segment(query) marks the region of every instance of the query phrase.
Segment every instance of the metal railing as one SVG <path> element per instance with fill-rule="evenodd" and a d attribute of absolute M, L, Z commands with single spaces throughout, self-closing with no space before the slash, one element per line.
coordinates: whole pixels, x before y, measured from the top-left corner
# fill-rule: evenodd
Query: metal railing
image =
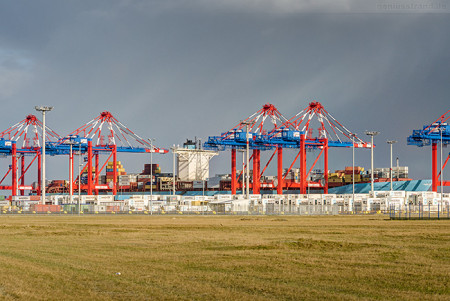
<path fill-rule="evenodd" d="M 439 204 L 435 205 L 427 204 L 429 205 L 421 205 L 423 204 L 415 205 L 409 204 L 402 207 L 394 205 L 389 206 L 389 216 L 391 220 L 423 220 L 446 219 L 450 219 L 450 205 L 443 205 Z"/>
<path fill-rule="evenodd" d="M 44 210 L 40 210 L 36 211 L 35 208 L 30 207 L 4 206 L 0 211 L 0 215 L 85 215 L 292 215 L 309 216 L 328 215 L 351 214 L 358 214 L 355 212 L 342 211 L 342 206 L 334 205 L 312 205 L 266 206 L 251 206 L 245 210 L 232 210 L 233 208 L 222 206 L 216 206 L 212 208 L 208 206 L 203 206 L 203 210 L 192 208 L 186 208 L 186 206 L 177 206 L 168 208 L 163 206 L 150 210 L 146 208 L 141 209 L 122 207 L 117 206 L 113 208 L 96 208 L 95 206 L 85 205 L 81 206 L 78 213 L 78 206 L 66 206 L 62 205 L 49 207 Z M 375 212 L 357 212 L 359 213 L 377 213 Z"/>

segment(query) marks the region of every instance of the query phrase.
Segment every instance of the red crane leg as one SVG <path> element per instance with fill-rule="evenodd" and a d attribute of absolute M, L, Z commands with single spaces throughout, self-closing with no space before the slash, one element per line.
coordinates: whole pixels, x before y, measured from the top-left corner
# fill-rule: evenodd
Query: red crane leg
<path fill-rule="evenodd" d="M 24 186 L 25 184 L 25 156 L 22 156 L 21 159 L 21 185 Z M 23 196 L 25 191 L 24 190 L 20 190 L 20 194 Z"/>
<path fill-rule="evenodd" d="M 278 157 L 277 168 L 277 177 L 278 181 L 277 190 L 277 194 L 283 194 L 283 177 L 282 173 L 283 157 L 283 151 L 282 147 L 278 146 L 277 148 L 278 154 L 277 159 Z"/>
<path fill-rule="evenodd" d="M 236 188 L 237 184 L 236 175 L 236 149 L 232 149 L 231 152 L 231 185 L 232 195 L 236 195 Z"/>
<path fill-rule="evenodd" d="M 436 143 L 432 143 L 432 191 L 437 192 L 438 183 L 437 168 L 437 145 Z"/>
<path fill-rule="evenodd" d="M 328 148 L 328 139 L 325 139 L 324 144 L 324 193 L 327 194 L 328 194 Z"/>
<path fill-rule="evenodd" d="M 253 194 L 259 194 L 260 192 L 260 184 L 259 169 L 260 155 L 260 151 L 255 149 L 253 151 L 253 181 L 252 186 L 253 190 Z"/>
<path fill-rule="evenodd" d="M 42 180 L 41 177 L 42 161 L 42 157 L 40 152 L 38 152 L 38 173 L 37 178 L 38 180 L 37 195 L 41 196 L 41 184 Z"/>
<path fill-rule="evenodd" d="M 113 195 L 116 195 L 117 193 L 117 146 L 115 145 L 113 145 Z"/>
<path fill-rule="evenodd" d="M 302 194 L 306 194 L 306 187 L 307 183 L 306 178 L 306 153 L 305 134 L 302 134 L 300 138 L 300 193 Z"/>
<path fill-rule="evenodd" d="M 12 144 L 12 191 L 11 196 L 16 196 L 17 186 L 17 156 L 16 158 L 17 151 L 16 144 L 14 141 Z"/>
<path fill-rule="evenodd" d="M 262 151 L 258 150 L 258 157 L 257 172 L 258 182 L 257 180 L 258 190 L 258 194 L 260 194 L 261 184 L 261 152 Z"/>
<path fill-rule="evenodd" d="M 88 141 L 88 164 L 87 187 L 87 193 L 88 195 L 92 195 L 93 190 L 92 171 L 92 141 Z"/>
<path fill-rule="evenodd" d="M 99 155 L 97 152 L 95 155 L 95 182 L 94 180 L 95 185 L 98 185 L 99 183 Z M 95 189 L 95 195 L 97 195 L 99 194 L 99 190 L 97 189 Z"/>

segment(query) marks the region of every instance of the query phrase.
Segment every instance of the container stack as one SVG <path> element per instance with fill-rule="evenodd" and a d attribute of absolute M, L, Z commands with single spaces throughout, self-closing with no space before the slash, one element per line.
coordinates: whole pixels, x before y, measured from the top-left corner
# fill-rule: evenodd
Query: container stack
<path fill-rule="evenodd" d="M 375 168 L 374 171 L 374 178 L 389 178 L 390 176 L 390 169 L 388 168 Z"/>
<path fill-rule="evenodd" d="M 142 189 L 146 190 L 150 190 L 152 188 L 153 190 L 157 189 L 157 183 L 161 177 L 165 177 L 164 176 L 161 172 L 161 168 L 160 168 L 159 164 L 144 164 L 144 169 L 140 175 L 138 177 L 138 185 L 141 185 Z M 150 175 L 154 175 L 152 179 Z"/>
<path fill-rule="evenodd" d="M 320 182 L 324 177 L 324 171 L 320 169 L 314 169 L 310 174 L 311 181 L 318 182 Z M 327 173 L 329 172 L 327 169 Z"/>
<path fill-rule="evenodd" d="M 395 178 L 408 178 L 408 167 L 406 166 L 402 166 L 398 167 L 393 167 L 392 170 L 392 177 Z M 375 168 L 374 171 L 374 177 L 380 179 L 386 179 L 390 178 L 390 168 Z"/>
<path fill-rule="evenodd" d="M 297 183 L 299 182 L 300 174 L 300 170 L 297 168 L 292 168 L 287 174 L 288 170 L 289 169 L 283 169 L 283 175 L 287 175 L 285 177 L 285 180 L 291 181 Z"/>
<path fill-rule="evenodd" d="M 113 162 L 109 162 L 107 163 L 106 172 L 106 182 L 108 183 L 113 182 L 117 183 L 118 179 L 119 178 L 116 178 L 122 175 L 126 175 L 125 168 L 124 170 L 123 166 L 120 161 L 117 161 L 116 168 L 117 176 L 115 179 L 114 176 L 114 167 Z"/>
<path fill-rule="evenodd" d="M 81 181 L 83 184 L 87 184 L 88 180 L 88 168 L 87 166 L 82 170 L 81 177 Z M 92 174 L 93 178 L 95 178 L 95 174 L 96 172 L 95 167 L 92 167 Z"/>
<path fill-rule="evenodd" d="M 129 188 L 130 184 L 130 177 L 127 175 L 119 175 L 118 178 L 118 186 L 123 188 L 124 186 L 128 186 Z"/>
<path fill-rule="evenodd" d="M 163 191 L 173 190 L 173 177 L 159 177 L 158 181 L 159 185 L 159 189 Z"/>
<path fill-rule="evenodd" d="M 360 175 L 364 172 L 364 168 L 363 167 L 355 166 L 354 168 L 351 166 L 347 167 L 345 167 L 345 169 L 344 174 L 345 172 L 344 178 L 344 182 L 347 183 L 352 183 L 354 179 L 354 182 L 361 182 L 362 180 L 362 176 Z M 353 180 L 353 176 L 354 174 L 354 178 Z"/>
<path fill-rule="evenodd" d="M 160 164 L 144 164 L 144 169 L 141 174 L 142 175 L 148 175 L 153 174 L 153 175 L 161 173 L 161 169 L 159 165 Z"/>
<path fill-rule="evenodd" d="M 393 167 L 393 177 L 398 178 L 407 178 L 409 177 L 408 170 L 408 166 L 400 166 L 397 168 L 398 167 Z"/>
<path fill-rule="evenodd" d="M 344 179 L 344 174 L 345 174 L 343 170 L 337 170 L 333 173 L 330 173 L 328 178 L 328 182 L 331 183 L 343 183 Z"/>

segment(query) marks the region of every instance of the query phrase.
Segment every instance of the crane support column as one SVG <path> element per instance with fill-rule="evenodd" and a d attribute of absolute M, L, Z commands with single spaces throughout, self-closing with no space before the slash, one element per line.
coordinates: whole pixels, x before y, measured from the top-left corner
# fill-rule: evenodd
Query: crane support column
<path fill-rule="evenodd" d="M 306 146 L 305 141 L 306 139 L 305 134 L 301 134 L 300 139 L 300 194 L 306 194 L 306 187 L 307 183 L 306 174 Z"/>
<path fill-rule="evenodd" d="M 113 145 L 113 195 L 116 195 L 117 193 L 117 146 L 115 145 Z"/>
<path fill-rule="evenodd" d="M 438 183 L 437 166 L 437 143 L 432 143 L 432 191 L 437 192 Z"/>
<path fill-rule="evenodd" d="M 261 152 L 262 151 L 258 150 L 258 157 L 257 172 L 258 182 L 257 180 L 258 190 L 258 194 L 260 194 L 261 184 Z"/>
<path fill-rule="evenodd" d="M 42 152 L 38 151 L 38 174 L 37 176 L 38 180 L 37 195 L 41 196 L 41 180 L 42 182 L 41 175 L 41 165 L 42 167 L 41 153 Z"/>
<path fill-rule="evenodd" d="M 21 185 L 24 186 L 25 184 L 25 156 L 22 155 L 21 160 Z M 23 196 L 25 191 L 23 189 L 21 190 L 20 191 L 20 195 Z"/>
<path fill-rule="evenodd" d="M 278 161 L 277 162 L 277 177 L 278 181 L 277 190 L 277 194 L 283 195 L 283 176 L 282 172 L 283 158 L 283 151 L 282 147 L 278 146 L 277 147 L 277 153 L 278 151 L 277 157 Z"/>
<path fill-rule="evenodd" d="M 236 149 L 232 149 L 231 152 L 231 193 L 232 195 L 236 195 L 236 188 L 237 184 L 236 175 Z"/>
<path fill-rule="evenodd" d="M 260 192 L 260 178 L 259 174 L 260 156 L 260 151 L 256 149 L 254 149 L 253 152 L 253 181 L 252 186 L 253 190 L 253 194 L 259 194 Z"/>
<path fill-rule="evenodd" d="M 96 187 L 99 183 L 99 173 L 98 175 L 99 169 L 99 156 L 98 151 L 95 155 L 95 181 L 94 183 Z M 99 190 L 98 189 L 94 189 L 95 193 L 95 195 L 97 195 L 99 194 Z"/>
<path fill-rule="evenodd" d="M 17 156 L 16 158 L 17 151 L 16 144 L 14 141 L 12 144 L 12 191 L 11 196 L 16 196 L 17 190 Z"/>
<path fill-rule="evenodd" d="M 92 171 L 92 141 L 88 141 L 88 162 L 87 185 L 88 185 L 87 189 L 87 193 L 88 195 L 92 195 L 93 194 L 93 190 Z"/>
<path fill-rule="evenodd" d="M 324 194 L 328 194 L 328 149 L 329 151 L 328 143 L 328 139 L 325 139 L 324 144 Z"/>

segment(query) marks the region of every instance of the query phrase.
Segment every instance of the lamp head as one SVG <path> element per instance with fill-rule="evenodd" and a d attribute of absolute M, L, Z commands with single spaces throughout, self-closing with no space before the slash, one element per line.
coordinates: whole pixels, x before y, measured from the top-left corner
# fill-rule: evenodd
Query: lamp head
<path fill-rule="evenodd" d="M 35 109 L 36 111 L 45 112 L 53 110 L 53 107 L 51 106 L 35 106 Z"/>
<path fill-rule="evenodd" d="M 369 136 L 375 136 L 379 134 L 381 132 L 375 131 L 365 131 L 365 134 Z"/>

